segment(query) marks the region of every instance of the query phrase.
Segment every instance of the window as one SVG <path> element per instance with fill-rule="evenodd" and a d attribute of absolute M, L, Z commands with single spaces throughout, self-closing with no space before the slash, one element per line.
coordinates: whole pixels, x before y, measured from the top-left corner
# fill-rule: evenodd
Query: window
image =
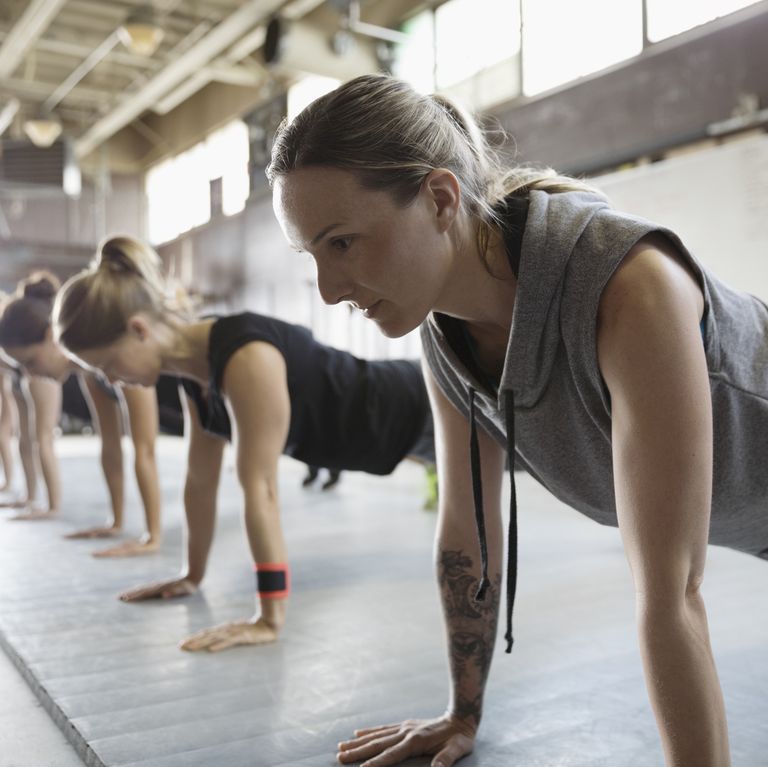
<path fill-rule="evenodd" d="M 648 21 L 648 39 L 653 42 L 669 37 L 753 4 L 757 0 L 698 0 L 694 2 L 670 2 L 666 0 L 646 0 Z"/>
<path fill-rule="evenodd" d="M 450 0 L 435 10 L 436 72 L 437 88 L 446 88 L 468 79 L 479 72 L 516 55 L 520 48 L 520 29 L 519 4 L 514 0 Z M 517 84 L 511 84 L 515 90 Z"/>
<path fill-rule="evenodd" d="M 209 180 L 222 177 L 222 211 L 224 215 L 232 215 L 244 209 L 249 193 L 248 159 L 249 153 L 247 128 L 244 122 L 238 120 L 210 135 L 205 143 L 206 147 L 205 161 L 208 167 L 206 175 Z"/>
<path fill-rule="evenodd" d="M 523 92 L 528 95 L 534 95 L 609 66 L 642 52 L 642 6 L 640 0 L 542 0 L 523 0 Z"/>
<path fill-rule="evenodd" d="M 398 77 L 409 82 L 417 91 L 425 94 L 433 92 L 435 88 L 434 13 L 430 10 L 420 13 L 407 21 L 402 27 L 402 31 L 408 35 L 408 41 L 397 46 L 393 74 Z"/>
<path fill-rule="evenodd" d="M 247 128 L 243 122 L 238 120 L 215 132 L 189 150 L 158 164 L 148 171 L 145 185 L 148 202 L 148 237 L 151 243 L 158 244 L 173 239 L 182 233 L 207 222 L 211 214 L 210 181 L 216 178 L 222 178 L 222 212 L 228 216 L 243 210 L 249 191 L 248 160 L 249 156 Z"/>
<path fill-rule="evenodd" d="M 287 119 L 291 120 L 313 101 L 340 86 L 340 81 L 333 78 L 317 75 L 308 75 L 288 88 L 287 99 Z"/>

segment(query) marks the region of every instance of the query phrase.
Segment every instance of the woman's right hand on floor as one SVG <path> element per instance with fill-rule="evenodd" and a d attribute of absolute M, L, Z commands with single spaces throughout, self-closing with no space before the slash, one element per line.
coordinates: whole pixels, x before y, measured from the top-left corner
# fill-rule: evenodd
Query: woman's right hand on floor
<path fill-rule="evenodd" d="M 160 582 L 138 587 L 119 594 L 119 600 L 128 602 L 139 601 L 151 599 L 167 599 L 186 596 L 196 593 L 198 589 L 198 584 L 188 578 L 184 577 L 168 581 Z"/>
<path fill-rule="evenodd" d="M 15 515 L 10 517 L 10 521 L 18 521 L 41 520 L 53 519 L 57 518 L 57 509 L 46 509 L 41 507 L 29 506 L 24 510 Z"/>
<path fill-rule="evenodd" d="M 64 535 L 65 539 L 75 540 L 80 539 L 96 539 L 114 537 L 120 534 L 120 528 L 109 525 L 107 526 L 99 526 L 75 531 Z"/>
<path fill-rule="evenodd" d="M 338 761 L 343 764 L 362 763 L 362 767 L 390 767 L 410 758 L 423 755 L 435 755 L 430 767 L 449 767 L 472 751 L 474 746 L 475 732 L 471 726 L 448 715 L 432 720 L 410 720 L 402 723 L 356 730 L 354 739 L 339 744 Z"/>

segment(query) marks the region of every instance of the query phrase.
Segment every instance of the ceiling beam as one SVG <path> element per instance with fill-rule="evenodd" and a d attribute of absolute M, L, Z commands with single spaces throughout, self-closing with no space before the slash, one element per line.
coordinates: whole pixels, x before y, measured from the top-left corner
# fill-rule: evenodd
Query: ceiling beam
<path fill-rule="evenodd" d="M 59 83 L 44 82 L 37 80 L 24 80 L 16 78 L 9 78 L 2 81 L 2 92 L 12 93 L 23 99 L 45 100 L 58 88 Z M 67 97 L 68 103 L 95 104 L 100 105 L 114 95 L 110 93 L 82 85 L 78 85 Z"/>
<path fill-rule="evenodd" d="M 7 78 L 14 72 L 25 56 L 52 21 L 67 0 L 31 0 L 17 22 L 6 37 L 0 49 L 0 79 Z"/>
<path fill-rule="evenodd" d="M 35 47 L 38 52 L 42 52 L 70 56 L 77 59 L 83 59 L 87 57 L 98 43 L 95 39 L 91 45 L 68 40 L 40 38 Z M 113 50 L 107 57 L 109 61 L 129 68 L 156 69 L 161 65 L 157 60 L 149 57 L 132 54 L 127 51 Z"/>
<path fill-rule="evenodd" d="M 0 136 L 2 136 L 5 131 L 10 125 L 18 112 L 20 105 L 20 103 L 18 99 L 14 97 L 7 101 L 5 103 L 0 112 Z"/>
<path fill-rule="evenodd" d="M 235 68 L 235 64 L 263 45 L 265 38 L 265 30 L 261 25 L 242 38 L 223 56 L 213 61 L 206 67 L 200 70 L 172 90 L 167 93 L 151 107 L 156 114 L 164 115 L 189 98 L 213 81 L 225 82 L 253 87 L 258 87 L 265 80 L 265 72 L 258 73 L 251 70 L 250 74 L 253 79 L 249 82 L 236 82 L 230 78 L 219 76 L 225 68 L 231 71 Z"/>
<path fill-rule="evenodd" d="M 209 34 L 147 82 L 139 92 L 128 97 L 111 112 L 95 124 L 75 142 L 75 151 L 81 157 L 90 153 L 100 144 L 132 121 L 185 79 L 192 75 L 267 17 L 278 10 L 283 3 L 278 0 L 250 0 L 215 27 Z"/>

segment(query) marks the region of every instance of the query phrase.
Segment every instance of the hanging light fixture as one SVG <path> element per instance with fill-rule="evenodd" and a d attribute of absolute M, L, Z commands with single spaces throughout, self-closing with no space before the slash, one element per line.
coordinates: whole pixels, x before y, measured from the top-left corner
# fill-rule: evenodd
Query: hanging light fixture
<path fill-rule="evenodd" d="M 23 130 L 32 143 L 39 148 L 48 148 L 58 139 L 62 132 L 62 125 L 58 118 L 52 114 L 45 114 L 25 119 L 23 123 Z"/>
<path fill-rule="evenodd" d="M 118 35 L 124 46 L 137 55 L 150 56 L 154 54 L 164 36 L 164 31 L 159 25 L 152 7 L 148 6 L 130 15 L 118 29 Z"/>

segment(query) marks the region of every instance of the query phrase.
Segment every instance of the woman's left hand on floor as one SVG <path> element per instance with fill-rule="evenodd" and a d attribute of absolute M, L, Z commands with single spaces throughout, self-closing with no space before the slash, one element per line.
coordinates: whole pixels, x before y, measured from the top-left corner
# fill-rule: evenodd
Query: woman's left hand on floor
<path fill-rule="evenodd" d="M 120 528 L 110 525 L 108 526 L 99 526 L 76 531 L 64 535 L 64 538 L 73 540 L 82 539 L 90 539 L 114 537 L 120 534 Z"/>
<path fill-rule="evenodd" d="M 195 634 L 183 641 L 180 645 L 180 649 L 191 651 L 207 650 L 211 652 L 215 652 L 241 645 L 258 645 L 270 643 L 276 641 L 279 632 L 260 617 L 258 620 L 236 621 L 209 628 Z"/>
<path fill-rule="evenodd" d="M 92 556 L 97 558 L 126 557 L 139 556 L 153 553 L 159 550 L 160 545 L 159 541 L 143 540 L 130 540 L 109 548 L 93 552 Z"/>
<path fill-rule="evenodd" d="M 46 509 L 38 507 L 30 507 L 14 516 L 10 517 L 10 521 L 17 521 L 40 520 L 51 519 L 56 518 L 57 510 Z"/>

